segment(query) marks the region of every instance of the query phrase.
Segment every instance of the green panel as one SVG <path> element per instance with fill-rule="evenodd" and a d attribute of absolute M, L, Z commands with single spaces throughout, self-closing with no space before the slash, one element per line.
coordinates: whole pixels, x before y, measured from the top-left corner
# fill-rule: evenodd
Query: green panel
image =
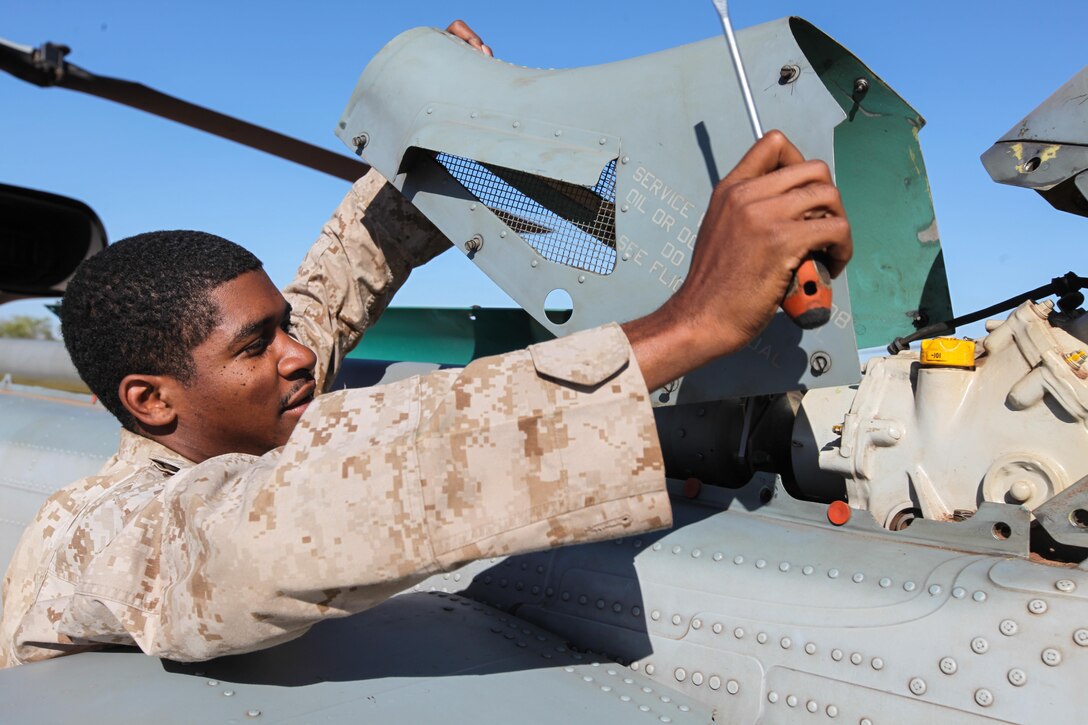
<path fill-rule="evenodd" d="M 510 308 L 389 308 L 365 335 L 362 341 L 347 357 L 377 360 L 425 362 L 455 365 L 463 365 L 477 358 L 516 350 L 554 337 L 523 310 Z"/>
<path fill-rule="evenodd" d="M 852 227 L 855 251 L 848 275 L 855 330 L 859 347 L 879 346 L 915 331 L 914 320 L 927 324 L 951 318 L 952 309 L 928 180 L 917 136 L 925 120 L 859 60 L 808 23 L 795 17 L 791 23 L 797 42 L 831 94 L 847 114 L 847 120 L 835 129 L 835 155 L 836 177 Z M 865 78 L 870 85 L 864 94 L 855 97 L 854 85 L 857 78 Z"/>

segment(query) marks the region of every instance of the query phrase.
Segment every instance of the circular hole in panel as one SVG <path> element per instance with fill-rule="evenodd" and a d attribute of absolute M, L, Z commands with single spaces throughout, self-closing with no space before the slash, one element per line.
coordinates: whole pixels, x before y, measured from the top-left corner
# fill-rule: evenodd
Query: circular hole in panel
<path fill-rule="evenodd" d="M 1012 534 L 1011 528 L 1006 522 L 996 522 L 992 528 L 992 534 L 995 539 L 1000 540 L 1007 540 Z"/>
<path fill-rule="evenodd" d="M 546 317 L 554 324 L 561 325 L 567 322 L 571 317 L 573 313 L 573 300 L 568 292 L 563 289 L 558 288 L 551 291 L 547 296 L 544 303 L 544 309 Z"/>
<path fill-rule="evenodd" d="M 1025 173 L 1029 173 L 1033 172 L 1038 169 L 1041 163 L 1041 159 L 1038 157 L 1034 157 L 1023 163 L 1023 169 Z"/>
<path fill-rule="evenodd" d="M 1088 510 L 1077 508 L 1070 512 L 1069 517 L 1071 524 L 1079 528 L 1088 528 Z"/>

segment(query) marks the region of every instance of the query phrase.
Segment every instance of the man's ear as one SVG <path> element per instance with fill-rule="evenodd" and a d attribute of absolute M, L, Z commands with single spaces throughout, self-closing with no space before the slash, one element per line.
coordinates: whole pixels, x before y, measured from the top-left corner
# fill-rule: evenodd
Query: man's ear
<path fill-rule="evenodd" d="M 144 429 L 152 429 L 170 425 L 176 421 L 177 412 L 173 405 L 173 391 L 179 385 L 173 377 L 162 375 L 131 374 L 124 377 L 119 386 L 119 397 L 122 404 Z"/>

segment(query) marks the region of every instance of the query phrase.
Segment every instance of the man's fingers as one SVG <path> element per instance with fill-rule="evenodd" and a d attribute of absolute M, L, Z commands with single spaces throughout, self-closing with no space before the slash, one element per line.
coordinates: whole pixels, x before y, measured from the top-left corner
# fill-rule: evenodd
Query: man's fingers
<path fill-rule="evenodd" d="M 783 167 L 804 162 L 804 156 L 780 131 L 772 130 L 754 144 L 723 181 L 735 183 L 744 180 L 757 178 Z"/>
<path fill-rule="evenodd" d="M 838 190 L 831 183 L 815 183 L 793 189 L 774 200 L 779 206 L 780 212 L 790 219 L 799 220 L 821 218 L 827 216 L 837 216 L 844 217 L 845 213 Z"/>
<path fill-rule="evenodd" d="M 459 38 L 486 55 L 494 57 L 490 47 L 484 44 L 481 38 L 462 20 L 454 20 L 445 31 Z"/>
<path fill-rule="evenodd" d="M 810 254 L 822 252 L 825 256 L 829 273 L 833 277 L 838 277 L 852 257 L 853 245 L 848 221 L 842 216 L 826 216 L 793 222 L 790 235 L 796 245 L 796 264 Z"/>

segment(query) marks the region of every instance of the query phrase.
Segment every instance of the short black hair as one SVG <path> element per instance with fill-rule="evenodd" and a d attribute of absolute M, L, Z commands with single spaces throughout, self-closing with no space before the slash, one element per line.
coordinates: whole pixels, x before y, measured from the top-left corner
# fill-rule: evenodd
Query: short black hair
<path fill-rule="evenodd" d="M 247 272 L 262 268 L 260 260 L 240 245 L 212 234 L 197 231 L 177 230 L 150 232 L 123 239 L 83 262 L 67 285 L 60 311 L 63 339 L 80 376 L 108 410 L 128 429 L 135 431 L 136 419 L 122 406 L 118 393 L 121 380 L 129 374 L 169 375 L 186 384 L 193 378 L 193 349 L 207 339 L 219 320 L 219 310 L 208 294 L 217 287 Z"/>

